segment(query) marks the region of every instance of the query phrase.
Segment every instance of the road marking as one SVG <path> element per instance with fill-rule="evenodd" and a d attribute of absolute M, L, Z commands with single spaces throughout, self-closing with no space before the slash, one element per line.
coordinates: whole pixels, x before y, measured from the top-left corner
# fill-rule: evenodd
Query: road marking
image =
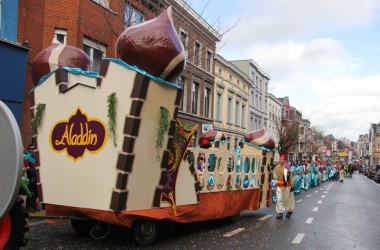
<path fill-rule="evenodd" d="M 318 191 L 314 191 L 314 193 L 318 193 Z"/>
<path fill-rule="evenodd" d="M 311 224 L 313 220 L 313 218 L 312 217 L 308 217 L 308 218 L 305 223 L 307 224 Z"/>
<path fill-rule="evenodd" d="M 298 233 L 297 235 L 292 242 L 294 244 L 299 244 L 302 240 L 305 235 L 304 233 Z"/>
<path fill-rule="evenodd" d="M 314 207 L 313 210 L 314 212 L 318 211 L 319 208 L 318 207 Z"/>
<path fill-rule="evenodd" d="M 302 199 L 300 199 L 295 202 L 300 202 L 304 200 Z"/>
<path fill-rule="evenodd" d="M 325 195 L 322 195 L 321 198 L 325 198 Z"/>
<path fill-rule="evenodd" d="M 327 191 L 323 192 L 327 194 L 329 192 Z"/>
<path fill-rule="evenodd" d="M 268 215 L 264 216 L 258 219 L 261 221 L 265 220 L 271 217 L 273 215 Z"/>
<path fill-rule="evenodd" d="M 322 200 L 320 200 L 316 203 L 321 204 L 322 204 Z"/>
<path fill-rule="evenodd" d="M 311 197 L 313 195 L 308 195 L 305 197 Z"/>
<path fill-rule="evenodd" d="M 238 228 L 234 230 L 223 235 L 225 237 L 230 237 L 246 229 L 244 228 Z"/>
<path fill-rule="evenodd" d="M 321 190 L 323 190 L 323 188 L 318 189 Z"/>

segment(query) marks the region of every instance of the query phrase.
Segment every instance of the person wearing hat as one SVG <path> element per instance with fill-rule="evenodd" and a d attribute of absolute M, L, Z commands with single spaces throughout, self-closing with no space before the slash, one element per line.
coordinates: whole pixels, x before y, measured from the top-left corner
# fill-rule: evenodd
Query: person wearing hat
<path fill-rule="evenodd" d="M 28 187 L 32 194 L 32 196 L 31 197 L 27 196 L 26 201 L 26 208 L 27 212 L 36 212 L 38 207 L 38 202 L 37 197 L 38 199 L 37 188 L 37 179 L 35 165 L 36 162 L 35 157 L 32 151 L 34 150 L 34 145 L 30 144 L 27 149 L 28 150 L 24 150 L 24 159 L 23 157 L 24 165 L 24 169 L 26 170 L 27 176 L 30 182 L 29 183 Z"/>
<path fill-rule="evenodd" d="M 279 163 L 273 171 L 273 177 L 277 180 L 276 193 L 277 197 L 276 210 L 278 214 L 276 218 L 281 220 L 283 217 L 283 213 L 287 210 L 286 218 L 290 218 L 295 206 L 293 189 L 294 183 L 293 178 L 289 164 L 285 164 L 285 155 L 281 155 L 280 158 Z"/>

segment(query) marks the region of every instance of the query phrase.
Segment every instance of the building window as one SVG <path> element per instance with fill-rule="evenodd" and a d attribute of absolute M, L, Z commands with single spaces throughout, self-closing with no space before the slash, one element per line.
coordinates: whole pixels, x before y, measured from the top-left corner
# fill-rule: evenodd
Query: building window
<path fill-rule="evenodd" d="M 124 28 L 132 26 L 140 23 L 144 21 L 144 17 L 142 13 L 131 6 L 127 4 L 126 5 L 125 9 L 124 24 Z"/>
<path fill-rule="evenodd" d="M 222 119 L 222 95 L 219 93 L 217 93 L 217 97 L 216 110 L 216 119 L 217 121 L 221 121 Z"/>
<path fill-rule="evenodd" d="M 106 46 L 102 44 L 91 39 L 85 37 L 83 40 L 83 49 L 85 52 L 90 58 L 92 62 L 92 66 L 91 70 L 94 71 L 99 72 L 100 68 L 100 64 L 104 54 L 105 54 L 106 50 Z"/>
<path fill-rule="evenodd" d="M 63 29 L 56 28 L 55 31 L 55 39 L 57 39 L 60 43 L 64 44 L 67 44 L 67 30 Z"/>
<path fill-rule="evenodd" d="M 377 142 L 377 149 L 380 150 L 380 139 L 378 139 Z"/>
<path fill-rule="evenodd" d="M 222 70 L 223 69 L 219 68 L 219 75 L 222 75 Z"/>
<path fill-rule="evenodd" d="M 262 99 L 260 96 L 259 101 L 259 105 L 258 109 L 261 111 L 263 111 L 262 106 Z"/>
<path fill-rule="evenodd" d="M 249 130 L 252 131 L 254 130 L 254 127 L 253 116 L 250 116 L 250 119 Z"/>
<path fill-rule="evenodd" d="M 108 9 L 109 7 L 109 0 L 91 0 L 94 2 Z"/>
<path fill-rule="evenodd" d="M 240 116 L 240 104 L 237 100 L 236 102 L 235 109 L 235 124 L 236 126 L 240 126 L 240 118 L 239 120 Z"/>
<path fill-rule="evenodd" d="M 254 94 L 254 93 L 255 92 L 251 91 L 251 100 L 250 100 L 252 108 L 254 105 L 254 99 L 255 101 Z"/>
<path fill-rule="evenodd" d="M 244 128 L 246 128 L 246 123 L 245 125 L 246 121 L 245 120 L 246 116 L 245 111 L 246 113 L 245 109 L 245 105 L 243 103 L 242 108 L 242 113 L 241 111 L 242 115 L 242 120 L 241 118 L 242 121 L 241 126 Z"/>
<path fill-rule="evenodd" d="M 210 117 L 210 102 L 211 90 L 209 88 L 205 88 L 205 92 L 204 107 L 205 107 L 204 114 L 205 117 Z"/>
<path fill-rule="evenodd" d="M 200 63 L 200 53 L 201 47 L 200 43 L 196 42 L 195 41 L 194 50 L 194 63 L 197 67 Z"/>
<path fill-rule="evenodd" d="M 192 87 L 192 112 L 193 114 L 197 114 L 198 110 L 198 100 L 199 88 L 199 84 L 193 82 Z"/>
<path fill-rule="evenodd" d="M 232 112 L 232 99 L 230 98 L 228 98 L 227 114 L 227 122 L 230 124 L 232 124 L 232 116 L 231 118 Z"/>
<path fill-rule="evenodd" d="M 183 45 L 185 51 L 186 57 L 187 60 L 188 54 L 188 35 L 184 30 L 180 29 L 179 33 L 180 39 Z"/>
<path fill-rule="evenodd" d="M 267 105 L 267 99 L 265 99 L 264 104 L 264 108 L 266 114 L 268 110 Z"/>
<path fill-rule="evenodd" d="M 180 110 L 186 111 L 186 99 L 187 95 L 186 90 L 187 90 L 186 79 L 184 76 L 180 76 L 177 81 L 178 84 L 183 87 L 182 96 L 180 103 Z"/>
<path fill-rule="evenodd" d="M 229 78 L 229 80 L 232 84 L 232 75 L 230 73 Z"/>
<path fill-rule="evenodd" d="M 208 50 L 207 49 L 206 56 L 206 70 L 207 72 L 211 72 L 212 66 L 211 68 L 212 64 L 212 52 Z"/>

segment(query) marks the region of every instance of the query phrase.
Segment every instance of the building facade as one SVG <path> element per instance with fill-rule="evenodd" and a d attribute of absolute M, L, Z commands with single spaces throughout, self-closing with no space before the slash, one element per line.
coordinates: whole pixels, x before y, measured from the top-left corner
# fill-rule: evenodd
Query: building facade
<path fill-rule="evenodd" d="M 268 118 L 267 129 L 268 133 L 272 136 L 275 142 L 276 147 L 277 147 L 279 140 L 279 135 L 278 131 L 281 127 L 281 120 L 282 114 L 281 116 L 282 110 L 282 102 L 271 93 L 269 93 L 268 96 Z M 279 160 L 279 155 L 278 151 L 275 151 L 274 157 L 274 161 L 278 162 Z"/>
<path fill-rule="evenodd" d="M 359 160 L 364 164 L 367 165 L 369 164 L 369 149 L 368 134 L 361 134 L 363 135 L 359 135 L 359 138 L 357 144 L 357 152 Z"/>
<path fill-rule="evenodd" d="M 214 104 L 214 115 L 215 113 L 214 129 L 223 132 L 230 142 L 230 146 L 233 150 L 238 147 L 239 143 L 247 132 L 247 128 L 248 124 L 247 120 L 248 114 L 248 101 L 251 82 L 249 78 L 233 64 L 227 61 L 219 55 L 215 55 L 215 78 L 216 84 L 214 94 L 215 99 Z"/>
<path fill-rule="evenodd" d="M 248 60 L 243 60 L 229 61 L 233 64 L 245 74 L 247 75 L 251 82 L 251 86 L 249 94 L 249 113 L 248 130 L 250 131 L 257 130 L 263 128 L 267 128 L 267 122 L 268 116 L 267 112 L 268 102 L 268 90 L 269 82 L 270 78 L 268 74 L 263 71 L 255 61 L 250 59 Z"/>
<path fill-rule="evenodd" d="M 179 121 L 189 127 L 198 126 L 196 133 L 195 131 L 196 143 L 199 139 L 200 135 L 213 125 L 214 119 L 213 110 L 215 81 L 214 70 L 214 59 L 216 44 L 221 38 L 220 34 L 197 13 L 184 1 L 180 0 L 164 0 L 165 7 L 173 6 L 174 23 L 176 27 L 179 36 L 185 48 L 187 58 L 185 70 L 178 80 L 178 84 L 183 86 L 183 93 L 178 118 Z"/>
<path fill-rule="evenodd" d="M 369 166 L 373 166 L 380 165 L 380 123 L 376 123 L 378 124 L 370 124 L 369 135 L 368 134 L 369 152 Z"/>

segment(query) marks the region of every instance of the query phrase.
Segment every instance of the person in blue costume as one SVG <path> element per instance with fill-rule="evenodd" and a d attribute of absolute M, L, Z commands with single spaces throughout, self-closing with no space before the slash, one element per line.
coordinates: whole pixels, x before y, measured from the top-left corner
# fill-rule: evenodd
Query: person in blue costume
<path fill-rule="evenodd" d="M 27 212 L 31 212 L 33 213 L 37 211 L 38 211 L 38 202 L 37 181 L 37 171 L 35 168 L 36 160 L 34 154 L 33 155 L 34 145 L 30 143 L 27 150 L 24 150 L 24 158 L 23 156 L 24 167 L 27 176 L 30 182 L 29 183 L 28 187 L 32 194 L 32 196 L 31 197 L 27 196 L 26 201 L 26 208 Z"/>
<path fill-rule="evenodd" d="M 272 201 L 275 202 L 277 201 L 276 190 L 277 183 L 277 179 L 272 176 L 272 179 L 270 184 L 272 188 Z M 271 172 L 273 176 L 273 170 L 277 164 L 276 162 L 273 162 L 273 165 L 271 165 Z"/>
<path fill-rule="evenodd" d="M 318 185 L 319 185 L 318 179 L 319 167 L 316 162 L 315 164 L 314 162 L 313 167 L 313 185 L 314 187 Z"/>
<path fill-rule="evenodd" d="M 272 194 L 272 201 L 275 202 L 277 201 L 276 190 L 277 183 L 277 179 L 272 178 L 274 179 L 271 180 Z"/>
<path fill-rule="evenodd" d="M 315 165 L 314 160 L 310 165 L 311 174 L 310 187 L 314 187 L 316 184 L 316 178 Z"/>
<path fill-rule="evenodd" d="M 295 171 L 294 184 L 294 194 L 298 194 L 301 193 L 302 185 L 302 177 L 303 167 L 301 163 L 299 161 L 297 165 L 296 163 Z"/>
<path fill-rule="evenodd" d="M 320 161 L 318 163 L 317 161 L 318 171 L 318 185 L 323 182 L 323 166 Z"/>
<path fill-rule="evenodd" d="M 330 162 L 327 162 L 327 167 L 326 165 L 327 173 L 327 179 L 329 182 L 332 178 L 331 173 L 331 166 Z"/>
<path fill-rule="evenodd" d="M 291 163 L 289 160 L 288 165 L 292 166 L 291 167 L 291 171 L 293 176 L 295 176 L 296 168 L 296 163 L 294 162 Z"/>
<path fill-rule="evenodd" d="M 306 192 L 309 188 L 310 188 L 311 184 L 312 177 L 310 164 L 307 162 L 306 162 L 304 177 L 304 188 Z"/>

